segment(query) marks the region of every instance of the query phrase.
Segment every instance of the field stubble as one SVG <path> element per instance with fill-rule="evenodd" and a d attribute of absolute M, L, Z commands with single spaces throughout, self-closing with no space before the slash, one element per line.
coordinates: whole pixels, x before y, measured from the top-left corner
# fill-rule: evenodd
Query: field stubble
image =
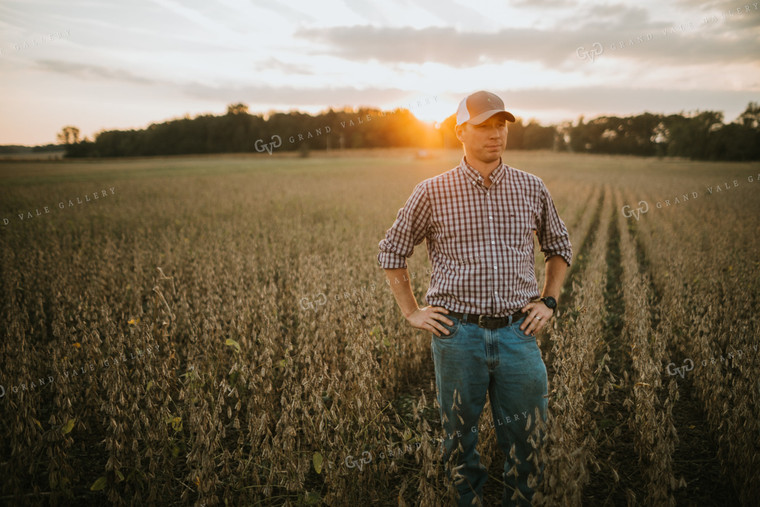
<path fill-rule="evenodd" d="M 376 263 L 377 245 L 416 182 L 455 166 L 459 153 L 443 152 L 434 160 L 416 161 L 405 155 L 300 159 L 252 157 L 193 158 L 94 164 L 13 163 L 0 166 L 3 217 L 108 185 L 119 189 L 112 198 L 9 224 L 0 233 L 1 278 L 0 413 L 2 499 L 20 504 L 113 503 L 231 504 L 437 504 L 450 490 L 437 456 L 440 427 L 434 393 L 428 335 L 406 325 Z M 758 197 L 758 164 L 708 164 L 628 158 L 517 152 L 505 154 L 505 161 L 544 178 L 570 231 L 576 257 L 564 288 L 560 313 L 551 330 L 539 337 L 550 377 L 548 439 L 535 454 L 547 463 L 547 474 L 536 503 L 580 505 L 583 498 L 604 502 L 623 492 L 629 502 L 662 504 L 693 500 L 718 505 L 721 500 L 747 505 L 759 496 L 758 329 Z M 693 391 L 703 436 L 700 450 L 683 444 L 689 427 L 680 424 L 682 385 Z M 421 244 L 409 260 L 416 297 L 423 304 L 429 263 Z M 501 459 L 485 414 L 480 447 L 484 462 L 498 471 Z M 696 364 L 686 380 L 666 373 L 666 365 L 688 357 Z M 698 481 L 718 469 L 725 489 L 714 495 L 699 489 Z M 653 203 L 698 189 L 700 199 L 659 209 Z M 619 208 L 645 199 L 653 207 L 637 219 L 623 216 Z M 619 435 L 634 443 L 635 452 L 618 459 L 609 455 Z M 705 187 L 738 178 L 742 186 L 708 196 Z M 611 303 L 609 284 L 619 285 L 622 310 Z M 298 301 L 318 294 L 325 303 L 305 309 Z M 486 492 L 489 502 L 500 496 L 494 479 Z M 610 263 L 619 264 L 620 280 L 610 280 Z M 544 263 L 540 253 L 535 264 L 541 287 Z M 622 321 L 617 332 L 604 323 L 617 315 Z M 619 243 L 619 260 L 607 251 Z M 621 473 L 623 467 L 638 468 L 638 474 Z M 620 480 L 608 485 L 601 478 L 613 476 Z"/>

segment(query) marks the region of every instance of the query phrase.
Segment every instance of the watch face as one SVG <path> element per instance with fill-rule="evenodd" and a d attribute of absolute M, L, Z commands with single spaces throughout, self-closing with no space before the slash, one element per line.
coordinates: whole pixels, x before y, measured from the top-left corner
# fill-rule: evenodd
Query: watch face
<path fill-rule="evenodd" d="M 555 309 L 556 307 L 556 300 L 552 297 L 544 297 L 546 298 L 542 298 L 542 300 L 546 305 L 547 307 L 551 309 Z"/>

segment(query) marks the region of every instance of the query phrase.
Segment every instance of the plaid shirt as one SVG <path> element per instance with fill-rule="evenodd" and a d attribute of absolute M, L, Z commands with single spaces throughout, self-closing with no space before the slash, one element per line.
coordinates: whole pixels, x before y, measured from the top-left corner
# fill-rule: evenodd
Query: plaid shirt
<path fill-rule="evenodd" d="M 456 168 L 418 183 L 403 208 L 399 209 L 396 220 L 379 244 L 378 263 L 384 269 L 404 268 L 415 247 L 425 239 L 432 269 L 430 285 L 425 297 L 427 304 L 463 313 L 506 316 L 518 311 L 528 302 L 540 296 L 534 269 L 534 250 L 533 231 L 537 236 L 545 259 L 559 254 L 569 266 L 573 256 L 567 228 L 559 216 L 547 188 L 539 177 L 501 163 L 490 175 L 491 185 L 487 189 L 479 172 L 469 165 L 464 158 Z"/>

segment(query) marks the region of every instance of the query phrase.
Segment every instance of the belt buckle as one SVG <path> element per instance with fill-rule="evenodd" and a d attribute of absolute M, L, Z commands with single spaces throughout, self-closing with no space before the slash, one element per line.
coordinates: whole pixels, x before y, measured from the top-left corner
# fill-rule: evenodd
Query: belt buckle
<path fill-rule="evenodd" d="M 482 328 L 491 329 L 496 329 L 486 324 L 487 320 L 489 317 L 482 314 L 478 316 L 478 326 Z"/>

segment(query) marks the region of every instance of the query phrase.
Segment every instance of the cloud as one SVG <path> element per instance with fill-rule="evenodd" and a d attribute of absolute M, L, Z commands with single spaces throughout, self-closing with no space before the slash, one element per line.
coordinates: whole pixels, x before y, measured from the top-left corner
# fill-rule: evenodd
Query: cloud
<path fill-rule="evenodd" d="M 35 60 L 36 66 L 41 70 L 51 72 L 77 77 L 89 80 L 93 78 L 138 84 L 149 85 L 157 84 L 157 81 L 137 75 L 125 70 L 108 68 L 103 66 L 55 60 L 43 60 Z"/>
<path fill-rule="evenodd" d="M 281 71 L 287 74 L 294 75 L 294 74 L 303 75 L 315 75 L 315 73 L 307 69 L 303 64 L 299 64 L 284 62 L 276 58 L 271 57 L 266 60 L 256 63 L 255 68 L 257 72 L 268 70 L 274 70 Z"/>
<path fill-rule="evenodd" d="M 579 33 L 554 34 L 534 29 L 512 29 L 491 33 L 461 32 L 451 27 L 429 27 L 421 29 L 365 26 L 299 29 L 294 35 L 325 45 L 329 53 L 349 60 L 364 61 L 371 59 L 387 63 L 414 63 L 437 62 L 456 67 L 470 67 L 479 63 L 498 62 L 510 60 L 540 61 L 547 65 L 558 64 L 568 56 L 568 46 L 559 39 L 570 37 L 575 45 L 583 41 Z"/>
<path fill-rule="evenodd" d="M 754 19 L 747 17 L 734 19 L 717 17 L 710 21 L 705 22 L 705 18 L 688 18 L 672 24 L 662 23 L 654 23 L 631 30 L 625 29 L 612 33 L 605 31 L 588 31 L 587 46 L 595 42 L 600 42 L 604 48 L 604 57 L 617 57 L 635 60 L 647 64 L 657 63 L 674 67 L 709 64 L 723 66 L 730 64 L 744 64 L 757 65 L 760 52 L 760 39 L 752 28 L 760 21 L 760 10 Z"/>
<path fill-rule="evenodd" d="M 712 0 L 702 1 L 697 4 L 692 0 L 676 0 L 675 4 L 684 8 L 695 9 L 703 11 L 720 11 L 735 10 L 740 7 L 742 7 L 746 4 L 740 1 L 734 0 Z M 747 3 L 751 6 L 752 2 Z"/>
<path fill-rule="evenodd" d="M 580 31 L 595 30 L 601 28 L 608 32 L 616 32 L 621 29 L 628 30 L 650 29 L 652 25 L 649 19 L 649 14 L 647 10 L 641 7 L 632 7 L 620 4 L 608 4 L 604 5 L 587 5 L 571 17 L 567 17 L 558 24 L 558 26 L 575 26 Z M 585 21 L 580 24 L 579 20 Z"/>
<path fill-rule="evenodd" d="M 452 27 L 429 27 L 420 29 L 404 27 L 347 26 L 339 27 L 298 29 L 295 35 L 321 45 L 327 53 L 353 61 L 375 60 L 384 63 L 417 63 L 436 62 L 458 68 L 465 68 L 485 63 L 499 63 L 509 61 L 539 62 L 548 68 L 577 59 L 576 48 L 598 42 L 606 48 L 620 42 L 636 41 L 638 37 L 646 37 L 646 43 L 616 53 L 608 51 L 605 56 L 679 65 L 756 62 L 760 49 L 760 39 L 752 28 L 760 22 L 760 11 L 703 24 L 704 17 L 693 16 L 670 23 L 649 20 L 648 13 L 641 8 L 609 5 L 589 11 L 570 20 L 561 21 L 559 28 L 511 28 L 489 33 L 460 31 Z"/>
<path fill-rule="evenodd" d="M 317 106 L 325 108 L 331 107 L 336 108 L 360 106 L 376 107 L 376 104 L 402 101 L 409 96 L 409 91 L 396 88 L 369 88 L 361 89 L 347 86 L 328 88 L 305 88 L 262 85 L 226 86 L 209 86 L 198 82 L 182 86 L 183 91 L 190 96 L 206 100 L 212 100 L 224 103 L 241 102 L 252 104 L 287 104 L 294 108 L 301 107 Z"/>

